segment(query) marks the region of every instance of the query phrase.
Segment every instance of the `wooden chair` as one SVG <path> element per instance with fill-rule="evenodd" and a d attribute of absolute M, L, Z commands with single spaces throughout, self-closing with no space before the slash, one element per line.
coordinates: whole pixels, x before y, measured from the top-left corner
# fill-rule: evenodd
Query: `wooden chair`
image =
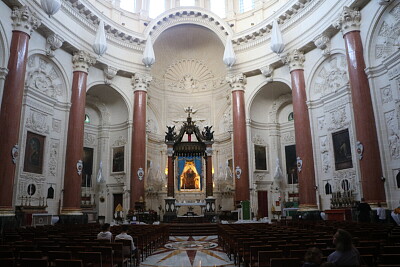
<path fill-rule="evenodd" d="M 47 253 L 48 259 L 50 266 L 54 266 L 57 259 L 72 259 L 72 253 L 69 251 L 50 251 Z"/>
<path fill-rule="evenodd" d="M 111 247 L 99 246 L 95 246 L 91 248 L 93 249 L 92 250 L 96 252 L 101 252 L 102 258 L 102 266 L 105 267 L 117 267 L 117 264 L 114 264 L 113 259 L 113 251 Z"/>
<path fill-rule="evenodd" d="M 80 252 L 78 253 L 78 257 L 81 261 L 82 259 L 83 265 L 84 267 L 88 266 L 95 267 L 102 267 L 102 257 L 101 252 Z"/>
<path fill-rule="evenodd" d="M 20 261 L 20 267 L 48 267 L 48 263 L 47 259 L 28 258 L 27 258 L 22 258 Z"/>
<path fill-rule="evenodd" d="M 128 266 L 128 262 L 130 257 L 130 255 L 124 256 L 124 252 L 123 249 L 124 247 L 122 243 L 111 243 L 111 247 L 112 247 L 114 253 L 113 256 L 114 263 L 118 264 L 119 267 Z"/>
<path fill-rule="evenodd" d="M 12 250 L 11 249 L 7 251 L 0 251 L 0 259 L 14 258 L 14 254 Z"/>
<path fill-rule="evenodd" d="M 250 266 L 256 266 L 258 261 L 258 252 L 261 251 L 268 251 L 273 250 L 272 246 L 268 245 L 263 245 L 259 246 L 251 246 L 250 249 Z"/>
<path fill-rule="evenodd" d="M 134 253 L 132 253 L 132 249 L 131 245 L 132 245 L 130 240 L 124 240 L 120 239 L 122 240 L 115 240 L 115 243 L 122 243 L 123 245 L 123 256 L 129 258 L 130 265 L 131 264 L 138 266 L 140 261 L 140 252 L 138 248 L 137 247 Z"/>
<path fill-rule="evenodd" d="M 301 260 L 297 258 L 271 258 L 270 261 L 270 267 L 297 267 L 301 266 Z"/>
<path fill-rule="evenodd" d="M 272 250 L 270 251 L 259 251 L 258 254 L 258 266 L 261 267 L 265 267 L 270 266 L 270 259 L 273 258 L 278 258 L 283 257 L 283 251 L 281 250 Z"/>
<path fill-rule="evenodd" d="M 55 260 L 55 266 L 58 267 L 83 267 L 82 262 L 82 260 L 72 259 L 59 259 Z"/>
<path fill-rule="evenodd" d="M 379 258 L 380 258 L 380 264 L 399 264 L 400 262 L 400 253 L 398 254 L 381 254 Z"/>
<path fill-rule="evenodd" d="M 0 266 L 14 267 L 16 265 L 15 263 L 15 259 L 13 258 L 0 258 Z"/>
<path fill-rule="evenodd" d="M 39 259 L 43 258 L 43 252 L 41 251 L 20 251 L 19 253 L 19 257 L 22 258 L 34 258 Z"/>

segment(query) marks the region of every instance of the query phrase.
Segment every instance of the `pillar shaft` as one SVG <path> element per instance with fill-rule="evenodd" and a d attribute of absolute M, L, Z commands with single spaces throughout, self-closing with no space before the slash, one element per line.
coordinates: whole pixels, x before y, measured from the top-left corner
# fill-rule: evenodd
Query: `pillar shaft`
<path fill-rule="evenodd" d="M 246 77 L 241 74 L 229 77 L 228 80 L 232 88 L 233 133 L 234 148 L 235 190 L 235 201 L 237 202 L 245 200 L 250 200 L 249 186 L 248 153 L 247 143 L 246 122 L 244 92 L 246 81 Z"/>
<path fill-rule="evenodd" d="M 22 103 L 27 59 L 29 38 L 29 34 L 18 31 L 14 31 L 12 37 L 10 51 L 10 56 L 8 64 L 8 74 L 5 81 L 0 114 L 0 155 L 3 160 L 0 166 L 0 210 L 13 210 L 12 206 L 15 169 L 16 166 L 12 159 L 12 150 L 14 146 L 18 144 L 20 126 Z"/>
<path fill-rule="evenodd" d="M 68 127 L 65 168 L 64 185 L 63 208 L 61 213 L 69 214 L 74 213 L 78 214 L 81 213 L 81 194 L 82 172 L 79 174 L 78 167 L 79 161 L 82 161 L 83 157 L 83 145 L 85 109 L 87 77 L 87 73 L 80 71 L 75 71 L 73 74 L 71 104 Z"/>
<path fill-rule="evenodd" d="M 297 157 L 299 157 L 302 162 L 301 170 L 298 174 L 299 180 L 299 198 L 300 206 L 304 208 L 316 208 L 317 204 L 316 200 L 315 181 L 314 163 L 312 145 L 312 141 L 309 116 L 306 101 L 306 97 L 304 75 L 304 71 L 300 69 L 296 69 L 291 72 L 292 87 L 293 109 L 295 130 L 296 150 Z"/>
<path fill-rule="evenodd" d="M 173 147 L 174 146 L 170 145 L 168 147 L 168 172 L 167 191 L 167 197 L 174 197 L 174 188 L 175 190 L 174 183 L 174 175 L 175 177 L 174 170 L 174 162 L 173 151 Z"/>
<path fill-rule="evenodd" d="M 212 157 L 211 155 L 207 155 L 205 156 L 206 166 L 206 197 L 210 197 L 213 196 L 213 187 L 212 170 Z"/>
<path fill-rule="evenodd" d="M 381 179 L 382 175 L 382 170 L 379 146 L 372 102 L 370 90 L 367 76 L 365 72 L 365 63 L 363 53 L 363 48 L 360 33 L 361 15 L 360 11 L 354 10 L 348 7 L 344 7 L 336 22 L 334 24 L 335 27 L 341 30 L 345 42 L 350 83 L 352 98 L 354 120 L 356 131 L 357 142 L 360 142 L 363 148 L 359 152 L 362 156 L 359 162 L 360 170 L 360 180 L 362 187 L 362 194 L 366 201 L 371 202 L 386 202 L 384 185 Z"/>
<path fill-rule="evenodd" d="M 373 108 L 368 80 L 365 70 L 365 62 L 363 56 L 363 48 L 359 31 L 353 31 L 344 35 L 345 44 L 346 46 L 348 66 L 352 97 L 353 109 L 356 132 L 357 140 L 363 145 L 364 149 L 363 156 L 360 162 L 361 181 L 364 199 L 369 202 L 386 202 L 384 185 L 380 178 L 382 177 L 382 171 L 379 147 Z"/>

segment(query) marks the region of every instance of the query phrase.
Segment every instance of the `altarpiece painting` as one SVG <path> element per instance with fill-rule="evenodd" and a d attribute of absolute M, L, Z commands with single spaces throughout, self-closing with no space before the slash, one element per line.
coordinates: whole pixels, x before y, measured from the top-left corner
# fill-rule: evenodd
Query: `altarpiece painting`
<path fill-rule="evenodd" d="M 178 157 L 178 189 L 181 191 L 201 191 L 202 185 L 201 172 L 202 174 L 202 164 L 201 157 Z"/>

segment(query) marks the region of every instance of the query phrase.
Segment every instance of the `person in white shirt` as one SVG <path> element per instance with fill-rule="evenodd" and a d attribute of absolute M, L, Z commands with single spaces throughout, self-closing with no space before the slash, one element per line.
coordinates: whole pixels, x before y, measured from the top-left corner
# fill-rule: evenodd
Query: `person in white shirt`
<path fill-rule="evenodd" d="M 117 235 L 116 234 L 115 240 L 131 240 L 131 245 L 132 253 L 134 253 L 136 249 L 135 244 L 134 244 L 132 236 L 128 234 L 127 233 L 129 229 L 129 226 L 127 225 L 122 225 L 121 233 Z"/>
<path fill-rule="evenodd" d="M 379 222 L 382 223 L 384 223 L 386 220 L 386 210 L 383 208 L 382 207 L 380 202 L 378 202 L 377 214 Z"/>
<path fill-rule="evenodd" d="M 112 237 L 112 233 L 110 231 L 110 224 L 106 223 L 104 224 L 103 224 L 101 228 L 101 232 L 97 235 L 97 239 L 102 239 L 109 240 L 111 243 Z"/>

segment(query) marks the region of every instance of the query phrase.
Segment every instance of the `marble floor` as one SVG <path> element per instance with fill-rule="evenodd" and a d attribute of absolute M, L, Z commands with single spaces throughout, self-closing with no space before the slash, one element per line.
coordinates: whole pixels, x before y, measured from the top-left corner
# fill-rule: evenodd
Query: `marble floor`
<path fill-rule="evenodd" d="M 140 265 L 142 267 L 155 267 L 153 266 L 162 267 L 223 267 L 234 266 L 233 261 L 231 261 L 218 245 L 217 236 L 176 236 L 170 238 L 169 242 L 163 247 L 157 250 L 150 256 L 145 259 Z"/>

